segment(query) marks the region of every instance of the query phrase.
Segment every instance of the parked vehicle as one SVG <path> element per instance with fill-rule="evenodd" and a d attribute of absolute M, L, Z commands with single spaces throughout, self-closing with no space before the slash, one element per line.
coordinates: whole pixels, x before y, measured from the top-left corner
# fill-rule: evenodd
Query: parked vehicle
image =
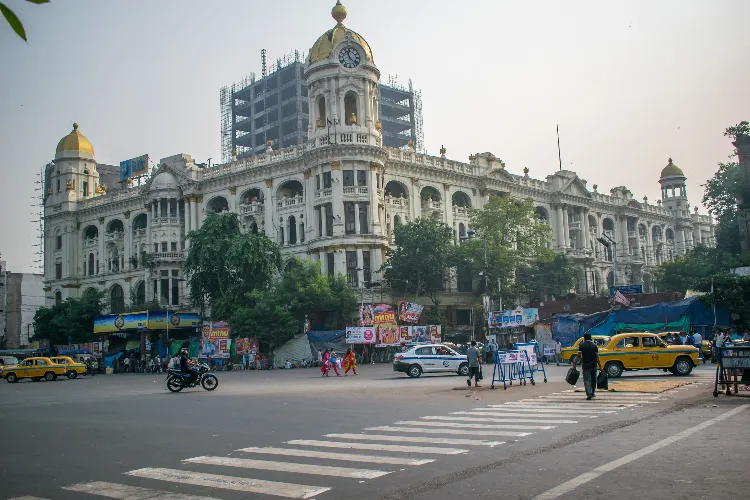
<path fill-rule="evenodd" d="M 615 335 L 605 347 L 599 349 L 599 356 L 605 371 L 610 378 L 620 377 L 625 370 L 663 369 L 679 376 L 689 375 L 694 367 L 698 366 L 699 358 L 698 348 L 692 346 L 674 345 L 668 345 L 657 335 L 644 332 L 626 333 Z"/>
<path fill-rule="evenodd" d="M 182 389 L 195 387 L 199 385 L 208 391 L 214 391 L 218 386 L 218 379 L 210 372 L 210 368 L 206 363 L 202 363 L 195 369 L 197 376 L 191 383 L 188 379 L 189 375 L 178 370 L 171 369 L 167 370 L 167 377 L 166 381 L 167 387 L 171 392 L 180 392 Z"/>
<path fill-rule="evenodd" d="M 56 380 L 58 376 L 65 376 L 67 373 L 67 367 L 53 362 L 50 358 L 44 357 L 29 357 L 16 366 L 4 368 L 0 371 L 0 376 L 10 383 L 14 383 L 24 378 L 29 378 L 33 381 L 38 381 L 43 378 L 48 381 L 52 381 Z"/>
<path fill-rule="evenodd" d="M 459 354 L 454 350 L 443 344 L 430 344 L 428 345 L 416 345 L 407 347 L 400 353 L 395 356 L 393 362 L 393 370 L 407 373 L 409 377 L 416 378 L 422 375 L 422 373 L 445 372 L 453 372 L 463 376 L 468 376 L 469 370 L 467 356 Z"/>
<path fill-rule="evenodd" d="M 67 367 L 66 374 L 69 379 L 75 379 L 79 375 L 85 375 L 87 372 L 87 366 L 83 363 L 79 363 L 74 360 L 68 356 L 58 356 L 50 358 L 54 363 L 64 365 Z"/>
<path fill-rule="evenodd" d="M 561 357 L 562 361 L 566 361 L 572 364 L 577 358 L 578 349 L 583 337 L 581 337 L 570 347 L 566 347 L 561 349 Z M 597 346 L 601 347 L 607 344 L 611 338 L 610 336 L 592 335 L 592 339 L 596 344 Z"/>

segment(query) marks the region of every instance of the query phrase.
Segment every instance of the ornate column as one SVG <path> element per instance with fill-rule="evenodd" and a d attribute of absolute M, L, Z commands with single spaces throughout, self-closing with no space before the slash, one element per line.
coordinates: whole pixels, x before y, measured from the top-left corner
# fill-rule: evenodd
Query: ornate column
<path fill-rule="evenodd" d="M 564 248 L 568 248 L 570 245 L 569 215 L 567 206 L 563 206 L 562 217 L 563 215 L 563 226 L 564 244 Z"/>
<path fill-rule="evenodd" d="M 380 167 L 376 162 L 370 162 L 370 167 L 368 177 L 368 197 L 370 205 L 368 216 L 371 223 L 368 231 L 373 234 L 382 234 L 382 228 L 379 210 L 379 201 L 377 180 Z M 370 123 L 371 117 L 368 110 L 368 124 Z M 365 102 L 369 102 L 368 98 Z"/>
<path fill-rule="evenodd" d="M 621 255 L 627 255 L 629 252 L 628 229 L 627 226 L 627 216 L 623 216 L 620 223 L 621 225 Z"/>
<path fill-rule="evenodd" d="M 121 268 L 122 271 L 129 270 L 132 268 L 130 261 L 132 254 L 132 226 L 130 216 L 130 212 L 129 210 L 123 213 L 125 220 L 123 226 L 124 235 L 123 236 L 123 250 L 124 262 Z"/>
<path fill-rule="evenodd" d="M 583 236 L 583 245 L 585 250 L 588 251 L 590 250 L 590 231 L 588 215 L 588 209 L 581 209 L 582 226 Z"/>
<path fill-rule="evenodd" d="M 360 203 L 355 201 L 354 206 L 354 233 L 357 235 L 361 234 L 360 233 Z"/>
<path fill-rule="evenodd" d="M 453 213 L 452 201 L 451 186 L 449 183 L 443 183 L 444 193 L 444 197 L 442 206 L 442 210 L 443 214 L 442 217 L 445 223 L 452 229 L 454 224 Z"/>
<path fill-rule="evenodd" d="M 563 214 L 562 206 L 558 205 L 555 209 L 556 216 L 555 219 L 555 229 L 557 244 L 558 248 L 563 248 L 564 246 Z"/>
<path fill-rule="evenodd" d="M 96 259 L 98 263 L 96 274 L 102 274 L 107 271 L 108 267 L 106 262 L 105 249 L 105 234 L 104 217 L 99 217 L 99 228 L 98 255 Z"/>
<path fill-rule="evenodd" d="M 330 162 L 332 183 L 332 199 L 333 221 L 333 236 L 340 236 L 344 234 L 344 227 L 345 215 L 343 212 L 343 181 L 341 171 L 341 162 L 338 160 L 334 160 Z"/>
<path fill-rule="evenodd" d="M 324 250 L 321 250 L 318 254 L 318 258 L 321 264 L 321 272 L 323 276 L 326 276 L 328 272 L 328 262 L 327 255 Z"/>
<path fill-rule="evenodd" d="M 304 180 L 303 194 L 304 198 L 304 226 L 305 236 L 304 240 L 309 241 L 315 237 L 317 229 L 317 222 L 315 214 L 314 201 L 315 194 L 314 185 L 314 179 L 312 175 L 312 170 L 309 168 L 303 172 Z"/>
<path fill-rule="evenodd" d="M 358 285 L 363 288 L 364 284 L 364 280 L 363 259 L 363 250 L 361 247 L 357 247 L 356 251 L 357 257 L 357 267 L 361 270 L 357 271 L 358 277 Z"/>
<path fill-rule="evenodd" d="M 364 92 L 363 101 L 364 99 L 365 120 L 363 124 L 364 126 L 369 128 L 372 123 L 371 100 L 370 82 L 368 78 L 365 77 L 363 82 Z"/>
<path fill-rule="evenodd" d="M 184 197 L 184 206 L 185 222 L 184 220 L 185 234 L 186 234 L 192 230 L 191 225 L 192 218 L 191 209 L 191 198 L 189 195 Z"/>
<path fill-rule="evenodd" d="M 421 205 L 420 190 L 419 179 L 415 177 L 411 177 L 412 185 L 411 189 L 410 210 L 410 222 L 421 216 Z"/>
<path fill-rule="evenodd" d="M 191 217 L 191 230 L 195 230 L 200 227 L 199 210 L 198 212 L 199 206 L 199 197 L 196 195 L 192 196 L 191 209 L 192 210 Z"/>
<path fill-rule="evenodd" d="M 646 264 L 655 264 L 656 254 L 654 247 L 652 235 L 652 222 L 648 220 L 647 225 L 647 248 L 645 253 L 646 255 Z"/>

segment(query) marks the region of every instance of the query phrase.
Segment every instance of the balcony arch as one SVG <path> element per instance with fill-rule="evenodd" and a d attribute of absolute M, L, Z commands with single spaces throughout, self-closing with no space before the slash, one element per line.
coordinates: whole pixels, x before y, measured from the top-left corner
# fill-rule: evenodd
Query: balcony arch
<path fill-rule="evenodd" d="M 135 304 L 140 306 L 146 303 L 146 286 L 145 281 L 140 281 L 135 288 Z"/>
<path fill-rule="evenodd" d="M 136 216 L 133 220 L 133 231 L 139 230 L 146 229 L 148 224 L 147 213 L 141 213 Z"/>
<path fill-rule="evenodd" d="M 229 212 L 229 206 L 228 202 L 226 198 L 222 196 L 216 196 L 210 200 L 206 205 L 206 210 L 215 213 Z"/>
<path fill-rule="evenodd" d="M 387 183 L 385 187 L 385 195 L 394 198 L 408 198 L 408 188 L 402 183 L 398 181 L 392 180 Z"/>
<path fill-rule="evenodd" d="M 420 198 L 424 201 L 428 199 L 432 199 L 432 201 L 441 201 L 442 198 L 439 190 L 432 186 L 425 186 L 420 193 Z"/>
<path fill-rule="evenodd" d="M 471 199 L 468 194 L 462 191 L 455 191 L 452 196 L 452 204 L 459 207 L 469 208 L 472 206 Z"/>
<path fill-rule="evenodd" d="M 262 190 L 258 188 L 250 188 L 243 192 L 240 198 L 242 204 L 250 204 L 254 202 L 263 203 L 264 197 Z"/>
<path fill-rule="evenodd" d="M 299 197 L 303 196 L 304 191 L 303 186 L 299 181 L 295 180 L 288 180 L 280 185 L 277 191 L 277 195 L 278 199 L 288 198 Z"/>
<path fill-rule="evenodd" d="M 97 226 L 93 225 L 89 225 L 83 230 L 84 239 L 88 240 L 90 239 L 94 239 L 98 238 L 99 234 L 99 231 Z"/>
<path fill-rule="evenodd" d="M 612 219 L 608 217 L 603 218 L 602 226 L 604 231 L 614 231 L 614 223 Z"/>
<path fill-rule="evenodd" d="M 114 284 L 110 290 L 110 309 L 113 314 L 118 314 L 124 311 L 125 305 L 124 298 L 124 294 L 122 286 L 118 284 Z"/>
<path fill-rule="evenodd" d="M 119 219 L 113 219 L 108 223 L 106 227 L 106 233 L 123 232 L 124 230 L 124 226 L 123 222 Z"/>
<path fill-rule="evenodd" d="M 538 219 L 539 220 L 544 223 L 547 224 L 549 223 L 549 214 L 546 208 L 545 208 L 541 206 L 537 206 L 535 209 L 535 213 Z"/>

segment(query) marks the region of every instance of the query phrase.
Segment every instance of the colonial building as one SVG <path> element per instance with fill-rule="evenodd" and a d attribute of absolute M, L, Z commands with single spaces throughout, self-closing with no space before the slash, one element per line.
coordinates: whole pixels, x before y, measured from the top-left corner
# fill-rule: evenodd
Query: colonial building
<path fill-rule="evenodd" d="M 354 288 L 377 279 L 396 225 L 421 217 L 434 217 L 453 227 L 457 243 L 468 231 L 468 207 L 481 208 L 494 194 L 534 199 L 539 216 L 552 227 L 554 250 L 570 255 L 580 270 L 579 293 L 599 294 L 613 278 L 613 259 L 617 258 L 617 284 L 649 284 L 653 267 L 699 244 L 714 245 L 713 220 L 691 208 L 686 195 L 686 176 L 670 159 L 660 174 L 661 200 L 639 200 L 623 185 L 603 194 L 571 171 L 557 171 L 543 180 L 531 178 L 527 168 L 521 175 L 509 172 L 504 163 L 490 152 L 472 155 L 465 161 L 449 159 L 443 147 L 438 157 L 417 153 L 411 145 L 403 149 L 383 147 L 379 109 L 379 70 L 367 40 L 344 25 L 347 10 L 338 2 L 331 12 L 337 25 L 323 34 L 311 47 L 304 69 L 309 95 L 308 141 L 304 144 L 274 151 L 270 143 L 263 153 L 202 169 L 187 153 L 161 159 L 144 185 L 105 183 L 91 143 L 75 128 L 59 142 L 53 163 L 48 166 L 45 207 L 45 282 L 50 302 L 78 295 L 90 287 L 106 291 L 116 312 L 131 300 L 140 304 L 154 299 L 177 307 L 186 303 L 181 265 L 190 246 L 184 235 L 201 226 L 208 212 L 238 212 L 248 231 L 263 231 L 282 246 L 282 253 L 320 261 L 324 273 L 345 273 Z M 470 283 L 446 282 L 446 291 L 470 291 Z M 462 303 L 461 293 L 448 293 L 443 304 Z M 597 238 L 607 235 L 617 245 L 603 246 Z"/>

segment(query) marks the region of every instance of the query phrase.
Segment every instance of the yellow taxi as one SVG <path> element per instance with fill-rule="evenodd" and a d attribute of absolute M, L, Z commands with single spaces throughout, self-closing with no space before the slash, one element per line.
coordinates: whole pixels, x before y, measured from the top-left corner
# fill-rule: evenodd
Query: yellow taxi
<path fill-rule="evenodd" d="M 19 365 L 3 368 L 0 372 L 0 376 L 10 383 L 14 383 L 24 378 L 29 378 L 35 382 L 43 378 L 48 381 L 54 381 L 59 376 L 65 376 L 67 373 L 67 367 L 53 362 L 50 358 L 44 357 L 31 357 L 24 359 Z"/>
<path fill-rule="evenodd" d="M 702 340 L 700 349 L 703 354 L 704 360 L 712 358 L 712 352 L 711 341 L 703 339 L 705 340 Z M 680 332 L 663 332 L 656 334 L 664 341 L 668 344 L 666 337 L 671 334 L 675 334 L 679 336 Z"/>
<path fill-rule="evenodd" d="M 613 336 L 607 345 L 599 349 L 599 356 L 603 367 L 608 376 L 615 378 L 621 376 L 624 370 L 663 369 L 679 376 L 684 376 L 690 374 L 693 368 L 697 366 L 699 361 L 699 351 L 697 347 L 680 345 L 667 345 L 658 335 L 644 332 L 637 333 L 624 333 Z"/>
<path fill-rule="evenodd" d="M 69 379 L 75 379 L 79 375 L 85 375 L 87 370 L 85 364 L 77 362 L 68 356 L 57 356 L 55 357 L 51 357 L 50 360 L 57 364 L 65 365 L 67 369 L 66 374 Z"/>
<path fill-rule="evenodd" d="M 572 363 L 576 360 L 577 356 L 578 350 L 579 345 L 583 339 L 581 336 L 571 347 L 566 347 L 561 349 L 561 359 L 568 362 Z M 596 344 L 600 348 L 608 343 L 611 337 L 609 336 L 596 335 L 592 335 L 592 339 Z"/>

